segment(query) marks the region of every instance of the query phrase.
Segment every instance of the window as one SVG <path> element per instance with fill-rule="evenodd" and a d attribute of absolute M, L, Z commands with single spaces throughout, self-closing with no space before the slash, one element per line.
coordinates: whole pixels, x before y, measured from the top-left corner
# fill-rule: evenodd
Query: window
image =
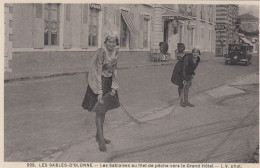
<path fill-rule="evenodd" d="M 121 20 L 120 35 L 120 46 L 124 48 L 128 47 L 130 39 L 130 32 L 124 19 L 121 13 Z M 123 10 L 120 12 L 129 12 L 127 11 L 123 11 Z"/>
<path fill-rule="evenodd" d="M 144 24 L 143 39 L 143 46 L 144 48 L 148 48 L 148 27 L 149 19 L 144 18 Z"/>
<path fill-rule="evenodd" d="M 94 47 L 98 45 L 98 18 L 99 10 L 95 8 L 90 8 L 90 15 L 89 30 L 89 46 L 92 47 L 90 46 Z"/>
<path fill-rule="evenodd" d="M 135 27 L 134 22 L 135 14 L 127 11 L 125 10 L 121 10 L 121 19 L 120 36 L 120 46 L 124 48 L 128 48 L 129 47 L 131 49 L 136 48 L 136 41 L 138 36 L 138 32 L 136 28 Z M 143 39 L 141 40 L 143 41 Z M 143 44 L 143 42 L 141 43 Z"/>
<path fill-rule="evenodd" d="M 13 26 L 13 21 L 11 20 L 9 20 L 9 28 L 12 28 Z"/>
<path fill-rule="evenodd" d="M 42 18 L 42 4 L 35 4 L 36 12 L 36 18 Z"/>
<path fill-rule="evenodd" d="M 66 4 L 66 21 L 70 22 L 68 21 L 70 21 L 71 9 L 71 4 Z"/>
<path fill-rule="evenodd" d="M 13 7 L 11 6 L 9 6 L 9 13 L 12 14 L 13 14 Z"/>
<path fill-rule="evenodd" d="M 9 41 L 13 41 L 13 34 L 9 34 Z"/>
<path fill-rule="evenodd" d="M 88 23 L 88 4 L 84 4 L 83 7 L 83 23 L 86 24 Z"/>
<path fill-rule="evenodd" d="M 58 41 L 59 27 L 59 4 L 45 4 L 44 17 L 45 15 L 44 30 L 44 45 L 46 45 L 53 46 L 58 45 Z"/>

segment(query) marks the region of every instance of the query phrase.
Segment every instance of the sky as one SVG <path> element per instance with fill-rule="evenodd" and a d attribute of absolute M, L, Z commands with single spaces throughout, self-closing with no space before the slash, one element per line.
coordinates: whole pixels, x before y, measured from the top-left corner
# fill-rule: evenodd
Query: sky
<path fill-rule="evenodd" d="M 259 7 L 256 5 L 239 5 L 239 15 L 247 13 L 252 14 L 257 17 L 259 17 Z"/>

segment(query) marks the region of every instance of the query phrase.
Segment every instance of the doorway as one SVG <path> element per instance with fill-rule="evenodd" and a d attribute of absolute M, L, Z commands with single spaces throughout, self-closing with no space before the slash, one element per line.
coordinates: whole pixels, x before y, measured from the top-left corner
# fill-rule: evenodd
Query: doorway
<path fill-rule="evenodd" d="M 169 33 L 168 35 L 169 26 L 169 22 L 171 22 L 167 20 L 165 21 L 164 22 L 164 32 L 163 41 L 168 43 Z"/>

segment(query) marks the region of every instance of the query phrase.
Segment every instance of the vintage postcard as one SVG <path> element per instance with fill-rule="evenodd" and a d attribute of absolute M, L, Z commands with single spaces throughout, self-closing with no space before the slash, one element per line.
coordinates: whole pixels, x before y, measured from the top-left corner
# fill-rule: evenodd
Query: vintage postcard
<path fill-rule="evenodd" d="M 155 168 L 259 168 L 259 5 L 258 1 L 118 1 L 9 1 L 1 3 L 2 21 L 3 84 L 2 97 L 2 159 L 0 167 L 9 168 L 56 168 L 60 167 L 87 168 L 91 167 L 118 168 L 128 167 Z"/>

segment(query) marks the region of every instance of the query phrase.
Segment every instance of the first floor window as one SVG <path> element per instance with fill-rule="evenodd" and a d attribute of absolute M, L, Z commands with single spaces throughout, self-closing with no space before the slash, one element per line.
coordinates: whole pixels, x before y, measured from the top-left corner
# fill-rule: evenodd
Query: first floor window
<path fill-rule="evenodd" d="M 44 17 L 45 15 L 44 30 L 44 45 L 58 45 L 58 41 L 59 25 L 59 4 L 45 4 L 45 8 L 44 13 L 45 11 Z"/>
<path fill-rule="evenodd" d="M 89 46 L 90 46 L 94 47 L 98 45 L 98 16 L 99 10 L 94 8 L 90 8 L 90 15 L 89 30 Z"/>

